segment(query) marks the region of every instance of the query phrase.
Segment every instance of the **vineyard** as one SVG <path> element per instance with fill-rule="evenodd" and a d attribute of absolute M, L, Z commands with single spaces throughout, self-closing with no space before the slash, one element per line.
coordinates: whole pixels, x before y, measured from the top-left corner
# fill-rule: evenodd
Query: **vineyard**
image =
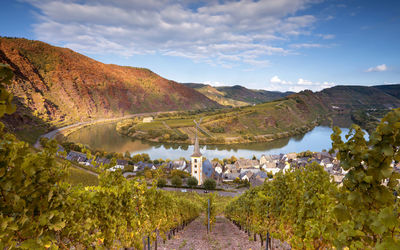
<path fill-rule="evenodd" d="M 99 186 L 72 186 L 66 182 L 68 170 L 68 164 L 59 165 L 56 160 L 57 145 L 55 141 L 49 141 L 45 143 L 42 151 L 37 153 L 32 150 L 27 143 L 17 140 L 14 135 L 5 132 L 1 123 L 0 133 L 0 249 L 20 248 L 25 249 L 56 248 L 95 248 L 100 247 L 111 248 L 134 247 L 142 250 L 144 238 L 151 242 L 155 241 L 157 236 L 165 239 L 179 228 L 182 228 L 199 215 L 203 199 L 197 195 L 188 195 L 171 193 L 156 189 L 155 185 L 150 189 L 144 180 L 131 181 L 126 179 L 119 173 L 103 171 L 99 178 Z M 5 84 L 9 83 L 12 77 L 11 71 L 6 67 L 1 66 L 0 70 L 1 92 L 0 115 L 13 112 L 13 107 L 11 103 L 12 96 L 5 91 Z"/>
<path fill-rule="evenodd" d="M 391 163 L 400 161 L 400 109 L 388 113 L 367 142 L 364 138 L 364 134 L 360 128 L 354 125 L 346 137 L 347 142 L 343 142 L 340 136 L 340 129 L 334 128 L 332 149 L 338 152 L 337 156 L 343 169 L 348 172 L 342 186 L 338 187 L 322 167 L 316 164 L 312 164 L 300 169 L 292 169 L 284 174 L 278 173 L 272 182 L 265 182 L 262 186 L 250 189 L 240 196 L 235 198 L 226 208 L 225 215 L 240 228 L 250 233 L 260 235 L 265 241 L 267 233 L 282 241 L 287 242 L 295 249 L 324 249 L 336 247 L 340 249 L 346 247 L 353 249 L 400 249 L 400 220 L 399 173 L 394 172 Z"/>
<path fill-rule="evenodd" d="M 59 164 L 56 159 L 57 145 L 55 141 L 44 141 L 42 151 L 36 152 L 25 142 L 17 140 L 15 136 L 4 131 L 4 126 L 0 124 L 0 249 L 22 248 L 27 249 L 127 248 L 144 249 L 145 243 L 155 245 L 161 239 L 166 240 L 201 215 L 205 215 L 203 227 L 209 226 L 210 233 L 217 233 L 214 229 L 222 230 L 226 219 L 217 216 L 222 213 L 240 229 L 245 230 L 248 235 L 259 236 L 262 244 L 268 234 L 295 249 L 326 249 L 331 248 L 370 249 L 400 249 L 400 224 L 399 173 L 394 172 L 391 163 L 400 161 L 400 108 L 387 114 L 366 142 L 364 132 L 357 126 L 353 126 L 343 143 L 340 129 L 335 128 L 332 137 L 332 150 L 336 151 L 342 167 L 347 173 L 342 185 L 338 186 L 332 181 L 331 177 L 319 164 L 310 164 L 304 168 L 294 168 L 285 173 L 279 172 L 272 181 L 267 181 L 261 186 L 252 188 L 232 200 L 211 194 L 205 197 L 195 194 L 167 192 L 156 188 L 156 181 L 150 189 L 144 179 L 127 180 L 118 172 L 101 171 L 97 186 L 72 185 L 67 183 L 69 168 L 67 164 Z M 9 83 L 12 75 L 7 67 L 0 67 L 0 115 L 13 112 L 12 97 L 4 88 Z"/>
<path fill-rule="evenodd" d="M 17 141 L 10 135 L 2 132 L 0 184 L 1 195 L 0 212 L 1 225 L 0 236 L 0 245 L 1 249 L 16 247 L 33 249 L 56 246 L 64 248 L 77 247 L 83 247 L 87 248 L 101 246 L 109 248 L 134 247 L 140 250 L 143 246 L 143 238 L 149 237 L 152 242 L 157 235 L 165 239 L 170 231 L 185 225 L 198 216 L 200 212 L 202 199 L 197 196 L 180 195 L 159 190 L 154 187 L 149 189 L 145 181 L 128 181 L 121 174 L 104 171 L 99 178 L 99 185 L 86 187 L 78 186 L 71 186 L 65 182 L 67 167 L 55 168 L 55 144 L 50 143 L 39 153 L 30 153 L 26 143 Z"/>

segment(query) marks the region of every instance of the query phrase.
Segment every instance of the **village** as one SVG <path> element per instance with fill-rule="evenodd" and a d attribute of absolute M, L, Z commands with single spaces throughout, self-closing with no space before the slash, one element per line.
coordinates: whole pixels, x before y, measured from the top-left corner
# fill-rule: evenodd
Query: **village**
<path fill-rule="evenodd" d="M 109 166 L 108 171 L 121 171 L 124 177 L 128 178 L 132 178 L 143 175 L 144 172 L 148 172 L 160 170 L 168 174 L 173 173 L 179 173 L 184 182 L 191 176 L 196 178 L 199 186 L 203 184 L 206 179 L 211 179 L 215 181 L 217 187 L 231 188 L 255 186 L 261 185 L 266 181 L 272 180 L 277 173 L 282 171 L 283 173 L 293 168 L 301 168 L 309 164 L 315 163 L 321 165 L 333 177 L 332 180 L 338 184 L 341 184 L 346 173 L 340 166 L 340 162 L 336 159 L 335 155 L 327 152 L 307 152 L 283 154 L 263 155 L 258 159 L 254 157 L 251 159 L 237 158 L 233 156 L 229 159 L 225 159 L 221 160 L 217 159 L 210 160 L 205 158 L 200 152 L 198 142 L 196 139 L 194 151 L 190 162 L 185 159 L 161 161 L 157 160 L 152 161 L 148 159 L 144 161 L 133 162 L 128 159 L 117 159 L 112 165 L 112 160 L 104 157 L 98 157 L 90 159 L 87 154 L 71 150 L 68 153 L 60 154 L 65 150 L 59 145 L 59 155 L 64 155 L 65 159 L 79 164 L 84 167 L 99 170 L 101 166 Z M 400 172 L 400 164 L 391 163 L 395 171 Z"/>

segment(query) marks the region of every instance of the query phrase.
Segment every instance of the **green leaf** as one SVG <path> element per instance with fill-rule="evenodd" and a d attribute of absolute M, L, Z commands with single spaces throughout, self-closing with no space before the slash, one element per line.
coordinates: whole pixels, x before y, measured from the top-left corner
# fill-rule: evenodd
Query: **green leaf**
<path fill-rule="evenodd" d="M 48 221 L 47 214 L 42 214 L 39 218 L 39 224 L 42 226 L 46 225 Z"/>
<path fill-rule="evenodd" d="M 373 178 L 373 176 L 365 176 L 364 179 L 365 182 L 370 183 L 372 182 Z"/>
<path fill-rule="evenodd" d="M 381 173 L 384 178 L 389 178 L 391 175 L 393 171 L 394 170 L 390 167 L 385 167 L 387 168 L 381 169 Z"/>

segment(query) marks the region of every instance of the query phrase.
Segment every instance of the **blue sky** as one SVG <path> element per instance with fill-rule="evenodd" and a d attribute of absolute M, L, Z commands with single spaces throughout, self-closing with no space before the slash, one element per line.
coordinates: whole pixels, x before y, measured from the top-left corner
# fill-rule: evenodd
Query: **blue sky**
<path fill-rule="evenodd" d="M 235 1 L 213 0 L 204 1 L 186 0 L 40 0 L 1 0 L 0 17 L 0 35 L 22 37 L 44 41 L 54 45 L 70 48 L 102 62 L 148 68 L 166 78 L 180 82 L 208 83 L 215 86 L 239 84 L 250 88 L 285 91 L 297 91 L 305 89 L 318 90 L 336 85 L 368 85 L 400 83 L 400 1 L 345 0 L 247 0 Z"/>

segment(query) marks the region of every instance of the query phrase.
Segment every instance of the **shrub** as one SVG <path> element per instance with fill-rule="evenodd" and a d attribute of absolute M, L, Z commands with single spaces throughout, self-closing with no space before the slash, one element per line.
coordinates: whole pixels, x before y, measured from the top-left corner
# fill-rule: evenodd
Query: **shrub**
<path fill-rule="evenodd" d="M 203 184 L 203 187 L 208 190 L 214 190 L 216 188 L 216 184 L 215 180 L 211 179 L 206 179 Z"/>
<path fill-rule="evenodd" d="M 198 181 L 195 177 L 191 177 L 186 180 L 186 184 L 190 187 L 192 187 L 192 188 L 198 185 Z"/>
<path fill-rule="evenodd" d="M 162 188 L 160 187 L 165 187 L 167 183 L 166 179 L 163 178 L 159 178 L 161 179 L 158 179 L 157 183 L 157 187 Z"/>
<path fill-rule="evenodd" d="M 182 178 L 179 176 L 176 175 L 172 177 L 171 182 L 172 185 L 178 187 L 182 186 Z"/>

